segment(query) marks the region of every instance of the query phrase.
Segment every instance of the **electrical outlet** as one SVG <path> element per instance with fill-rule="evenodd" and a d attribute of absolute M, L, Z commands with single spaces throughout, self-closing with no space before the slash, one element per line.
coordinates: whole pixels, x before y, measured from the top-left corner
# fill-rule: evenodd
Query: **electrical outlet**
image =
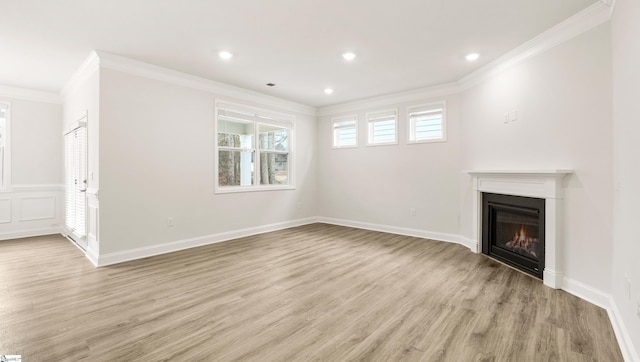
<path fill-rule="evenodd" d="M 411 208 L 410 211 L 410 215 L 413 217 L 417 216 L 416 215 L 416 210 L 415 208 Z"/>
<path fill-rule="evenodd" d="M 174 225 L 174 217 L 168 217 L 167 220 L 167 227 L 173 227 Z"/>
<path fill-rule="evenodd" d="M 631 280 L 627 274 L 624 275 L 627 289 L 628 297 L 628 299 L 631 300 L 632 298 L 632 291 Z"/>
<path fill-rule="evenodd" d="M 638 300 L 637 305 L 637 317 L 640 318 L 640 300 Z"/>

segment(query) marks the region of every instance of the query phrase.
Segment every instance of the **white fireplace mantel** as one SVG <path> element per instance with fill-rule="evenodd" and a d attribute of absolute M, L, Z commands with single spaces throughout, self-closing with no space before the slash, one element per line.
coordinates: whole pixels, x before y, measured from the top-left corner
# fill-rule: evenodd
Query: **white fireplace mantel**
<path fill-rule="evenodd" d="M 562 241 L 563 213 L 563 205 L 562 201 L 564 192 L 563 180 L 566 175 L 573 173 L 571 169 L 555 169 L 551 170 L 470 170 L 465 172 L 473 177 L 473 187 L 474 193 L 472 205 L 473 212 L 472 219 L 472 238 L 478 243 L 475 252 L 481 252 L 482 244 L 481 238 L 482 232 L 481 228 L 482 222 L 482 192 L 541 198 L 545 200 L 545 268 L 543 272 L 543 281 L 545 285 L 558 289 L 562 287 L 563 272 L 562 259 L 563 245 Z"/>

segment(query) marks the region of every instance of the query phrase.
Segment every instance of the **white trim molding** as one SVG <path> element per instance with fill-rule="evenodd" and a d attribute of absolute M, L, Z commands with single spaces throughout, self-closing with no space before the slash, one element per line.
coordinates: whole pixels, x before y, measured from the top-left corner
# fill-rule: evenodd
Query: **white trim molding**
<path fill-rule="evenodd" d="M 456 234 L 437 232 L 408 228 L 394 226 L 369 223 L 365 222 L 341 219 L 322 217 L 318 217 L 317 222 L 322 223 L 349 227 L 368 230 L 388 233 L 427 239 L 448 242 L 462 245 L 471 249 L 474 245 L 466 240 L 461 240 L 459 236 Z"/>
<path fill-rule="evenodd" d="M 628 332 L 628 329 L 616 303 L 613 297 L 609 295 L 609 300 L 608 307 L 606 308 L 616 337 L 622 354 L 625 361 L 630 362 L 640 362 L 640 354 L 635 348 L 631 337 Z"/>
<path fill-rule="evenodd" d="M 165 82 L 176 85 L 188 87 L 194 89 L 213 93 L 217 95 L 268 106 L 284 110 L 312 116 L 316 116 L 316 111 L 315 107 L 294 102 L 234 86 L 184 73 L 174 70 L 117 55 L 96 49 L 90 56 L 87 62 L 91 62 L 97 56 L 100 68 L 106 68 L 134 75 Z"/>
<path fill-rule="evenodd" d="M 63 87 L 61 91 L 61 98 L 64 99 L 74 92 L 77 88 L 85 83 L 90 76 L 99 71 L 99 64 L 100 60 L 97 53 L 93 50 L 85 60 L 70 78 Z"/>
<path fill-rule="evenodd" d="M 12 187 L 12 191 L 16 192 L 29 191 L 64 191 L 64 184 L 13 184 Z"/>
<path fill-rule="evenodd" d="M 59 94 L 56 93 L 19 87 L 4 85 L 0 85 L 0 97 L 5 98 L 9 98 L 19 100 L 23 100 L 40 102 L 58 104 L 62 104 L 62 99 Z"/>
<path fill-rule="evenodd" d="M 0 240 L 64 233 L 62 228 L 63 220 L 63 207 L 64 189 L 63 185 L 55 184 L 23 185 L 13 185 L 11 190 L 0 193 L 0 214 L 2 218 L 0 225 Z"/>
<path fill-rule="evenodd" d="M 512 67 L 546 51 L 596 27 L 597 26 L 609 20 L 611 16 L 610 7 L 602 2 L 597 2 L 587 8 L 519 46 L 497 59 L 468 75 L 462 78 L 457 82 L 462 90 L 468 89 Z"/>
<path fill-rule="evenodd" d="M 395 104 L 413 102 L 417 102 L 456 94 L 460 92 L 460 86 L 455 82 L 439 85 L 421 88 L 397 93 L 373 97 L 360 100 L 333 105 L 318 108 L 317 116 L 332 116 L 344 113 L 351 113 L 359 111 L 383 107 L 388 107 Z"/>
<path fill-rule="evenodd" d="M 187 239 L 180 240 L 138 248 L 116 252 L 96 255 L 96 251 L 90 248 L 91 254 L 87 252 L 86 256 L 95 266 L 100 267 L 124 262 L 168 253 L 207 245 L 259 234 L 315 223 L 317 218 L 309 218 L 290 221 L 225 232 Z"/>
<path fill-rule="evenodd" d="M 481 244 L 482 193 L 487 192 L 499 194 L 541 198 L 545 200 L 545 267 L 543 273 L 543 280 L 544 284 L 555 289 L 562 289 L 563 275 L 562 255 L 563 197 L 563 187 L 562 182 L 565 176 L 573 172 L 564 168 L 554 170 L 474 170 L 465 172 L 473 176 L 472 185 L 474 193 L 472 203 L 472 238 L 478 242 L 476 252 L 481 252 Z"/>
<path fill-rule="evenodd" d="M 0 232 L 0 241 L 5 240 L 24 238 L 31 237 L 50 235 L 59 234 L 63 234 L 61 227 L 50 227 L 46 228 L 33 228 L 26 230 L 10 231 L 4 232 Z"/>

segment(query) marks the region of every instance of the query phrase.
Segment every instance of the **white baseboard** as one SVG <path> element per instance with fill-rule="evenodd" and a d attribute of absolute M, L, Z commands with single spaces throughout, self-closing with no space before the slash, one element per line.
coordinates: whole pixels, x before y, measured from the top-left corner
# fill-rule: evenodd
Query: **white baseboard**
<path fill-rule="evenodd" d="M 49 235 L 58 234 L 62 234 L 62 228 L 58 227 L 51 227 L 47 228 L 43 228 L 13 231 L 0 233 L 0 240 L 5 240 L 22 238 Z"/>
<path fill-rule="evenodd" d="M 86 252 L 85 250 L 85 255 L 94 266 L 97 267 L 99 266 L 99 255 L 97 251 L 95 249 L 91 248 L 87 248 Z"/>
<path fill-rule="evenodd" d="M 543 278 L 544 284 L 554 289 L 563 289 L 564 278 L 565 278 L 562 272 L 556 272 L 558 271 L 551 270 L 545 267 L 543 271 Z"/>
<path fill-rule="evenodd" d="M 615 335 L 625 361 L 632 362 L 640 362 L 637 351 L 635 349 L 619 311 L 612 295 L 572 279 L 565 276 L 562 280 L 561 289 L 582 299 L 600 307 L 606 310 L 608 314 Z"/>
<path fill-rule="evenodd" d="M 565 276 L 563 276 L 560 288 L 565 291 L 604 309 L 608 309 L 610 305 L 611 295 L 588 285 Z"/>
<path fill-rule="evenodd" d="M 429 231 L 385 225 L 348 220 L 322 217 L 318 217 L 317 222 L 323 223 L 350 227 L 369 230 L 389 233 L 435 240 L 449 242 L 459 244 L 469 248 L 472 250 L 476 250 L 478 246 L 466 244 L 468 242 L 461 240 L 458 234 L 453 234 Z"/>
<path fill-rule="evenodd" d="M 630 362 L 640 362 L 640 356 L 636 350 L 630 337 L 627 331 L 628 331 L 624 323 L 624 319 L 622 318 L 614 298 L 610 295 L 609 303 L 609 307 L 607 310 L 610 320 L 622 354 L 625 361 Z"/>
<path fill-rule="evenodd" d="M 95 265 L 100 267 L 153 256 L 172 252 L 211 244 L 230 240 L 298 226 L 315 223 L 317 218 L 308 218 L 272 224 L 209 235 L 193 238 L 180 240 L 117 252 L 100 255 L 91 254 L 87 253 L 87 258 Z"/>
<path fill-rule="evenodd" d="M 469 248 L 472 252 L 476 253 L 480 253 L 481 252 L 478 241 L 463 236 L 459 236 L 460 244 Z"/>

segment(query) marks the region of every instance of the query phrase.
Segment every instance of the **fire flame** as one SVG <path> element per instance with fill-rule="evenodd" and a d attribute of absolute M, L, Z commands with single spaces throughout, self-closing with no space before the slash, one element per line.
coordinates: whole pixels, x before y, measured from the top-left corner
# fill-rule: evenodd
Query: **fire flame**
<path fill-rule="evenodd" d="M 521 225 L 520 230 L 515 232 L 514 239 L 508 242 L 504 245 L 522 254 L 532 256 L 537 258 L 537 252 L 538 238 L 534 237 L 527 237 L 524 225 Z"/>
<path fill-rule="evenodd" d="M 524 225 L 522 225 L 520 230 L 518 234 L 518 232 L 516 232 L 513 240 L 516 241 L 525 241 L 526 239 L 526 235 L 524 227 Z"/>

